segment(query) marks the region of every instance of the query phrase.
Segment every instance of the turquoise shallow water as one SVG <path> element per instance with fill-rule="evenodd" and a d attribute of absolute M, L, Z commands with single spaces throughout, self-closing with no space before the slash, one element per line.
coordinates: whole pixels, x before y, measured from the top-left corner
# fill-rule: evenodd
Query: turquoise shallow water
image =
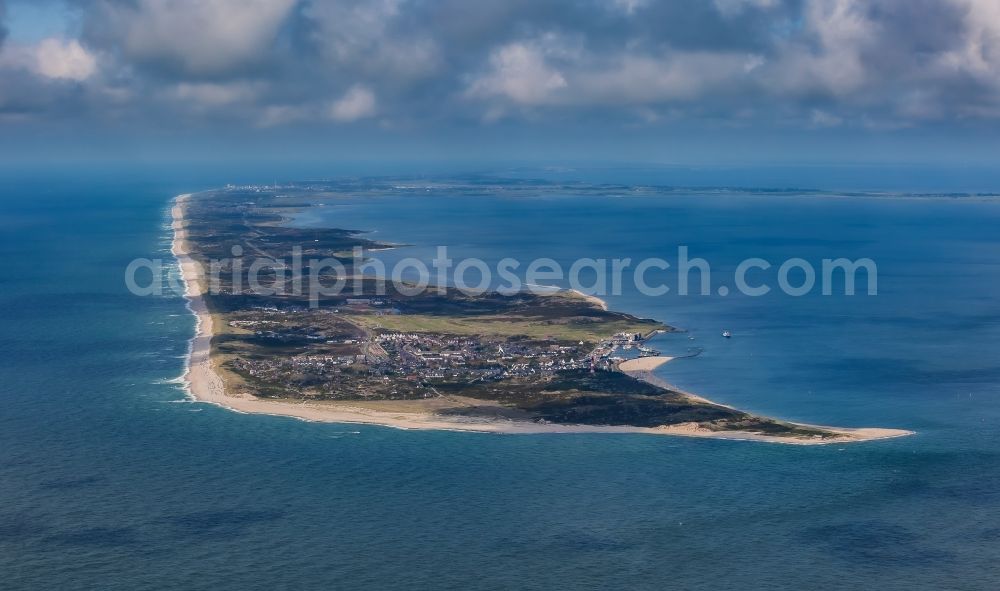
<path fill-rule="evenodd" d="M 389 198 L 346 203 L 318 223 L 379 230 L 375 236 L 414 245 L 383 256 L 423 256 L 443 242 L 457 255 L 549 257 L 662 255 L 682 243 L 722 268 L 746 257 L 871 256 L 880 264 L 880 295 L 874 298 L 702 297 L 646 298 L 630 292 L 610 298 L 613 307 L 658 318 L 691 331 L 660 340 L 665 351 L 702 347 L 703 355 L 662 367 L 663 377 L 721 401 L 788 418 L 835 424 L 902 427 L 919 431 L 915 437 L 861 445 L 802 448 L 750 443 L 633 436 L 500 436 L 316 424 L 235 413 L 185 402 L 175 383 L 193 324 L 179 297 L 137 298 L 126 292 L 121 273 L 132 257 L 167 257 L 166 200 L 185 187 L 170 182 L 97 180 L 5 182 L 0 189 L 0 250 L 6 263 L 0 286 L 4 317 L 0 340 L 0 572 L 3 588 L 198 589 L 343 588 L 638 588 L 642 589 L 853 588 L 996 588 L 1000 558 L 1000 407 L 997 294 L 1000 204 L 990 203 L 732 196 L 620 199 L 555 195 L 537 199 Z M 727 342 L 716 336 L 725 327 L 737 335 Z"/>

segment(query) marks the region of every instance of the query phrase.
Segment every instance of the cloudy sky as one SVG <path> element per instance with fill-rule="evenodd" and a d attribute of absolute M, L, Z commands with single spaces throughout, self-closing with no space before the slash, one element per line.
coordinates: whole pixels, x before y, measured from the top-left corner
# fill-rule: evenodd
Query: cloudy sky
<path fill-rule="evenodd" d="M 1000 2 L 994 0 L 427 0 L 0 0 L 0 154 L 69 157 L 120 156 L 137 152 L 173 154 L 266 153 L 410 157 L 435 156 L 613 158 L 659 161 L 852 160 L 920 161 L 937 158 L 992 163 L 1000 120 Z"/>

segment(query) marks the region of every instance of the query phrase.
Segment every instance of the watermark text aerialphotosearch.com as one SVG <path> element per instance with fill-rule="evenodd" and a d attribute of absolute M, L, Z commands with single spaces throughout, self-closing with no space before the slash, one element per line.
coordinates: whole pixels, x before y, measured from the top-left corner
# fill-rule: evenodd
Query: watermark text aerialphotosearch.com
<path fill-rule="evenodd" d="M 446 246 L 439 246 L 433 259 L 404 258 L 388 266 L 373 253 L 357 246 L 350 257 L 304 258 L 299 247 L 286 259 L 246 256 L 241 246 L 233 246 L 230 257 L 209 261 L 204 270 L 209 294 L 225 293 L 270 296 L 307 296 L 314 305 L 327 296 L 361 295 L 362 284 L 348 279 L 359 276 L 384 278 L 401 295 L 416 295 L 430 289 L 443 293 L 448 286 L 472 296 L 492 291 L 507 295 L 524 292 L 545 294 L 562 287 L 598 297 L 621 295 L 628 287 L 645 296 L 729 295 L 734 292 L 755 298 L 776 292 L 795 297 L 816 293 L 823 295 L 878 295 L 878 270 L 873 259 L 825 258 L 815 263 L 799 257 L 776 262 L 757 257 L 747 258 L 725 272 L 715 271 L 708 260 L 691 255 L 687 246 L 679 246 L 673 261 L 662 258 L 581 258 L 566 264 L 547 257 L 524 261 L 506 256 L 492 265 L 479 258 L 451 259 Z M 171 266 L 160 259 L 134 259 L 125 270 L 125 284 L 135 295 L 159 295 L 167 291 L 183 293 L 184 289 L 176 275 L 168 272 Z M 384 292 L 385 282 L 376 284 Z"/>

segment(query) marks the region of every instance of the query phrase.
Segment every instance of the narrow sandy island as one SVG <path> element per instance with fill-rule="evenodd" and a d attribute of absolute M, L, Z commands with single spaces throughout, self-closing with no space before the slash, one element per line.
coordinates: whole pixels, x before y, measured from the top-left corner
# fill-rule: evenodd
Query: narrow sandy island
<path fill-rule="evenodd" d="M 853 442 L 904 436 L 912 432 L 892 429 L 848 429 L 823 427 L 844 436 L 833 439 L 779 437 L 749 432 L 713 431 L 694 423 L 652 428 L 617 426 L 568 425 L 490 418 L 447 417 L 409 409 L 407 404 L 390 402 L 365 404 L 353 403 L 285 402 L 227 395 L 223 379 L 215 371 L 210 353 L 213 330 L 213 319 L 202 297 L 205 281 L 202 265 L 189 256 L 184 220 L 185 206 L 191 194 L 177 196 L 172 208 L 173 252 L 179 264 L 189 308 L 196 317 L 196 334 L 192 340 L 183 381 L 191 399 L 221 406 L 238 412 L 284 416 L 319 422 L 372 424 L 403 429 L 431 429 L 513 434 L 564 433 L 638 433 L 741 440 L 751 440 L 790 444 L 808 445 Z M 644 379 L 652 379 L 652 369 L 672 359 L 668 357 L 647 357 L 622 363 L 621 370 Z M 584 296 L 606 309 L 606 303 L 593 296 Z M 705 399 L 684 393 L 695 399 Z"/>

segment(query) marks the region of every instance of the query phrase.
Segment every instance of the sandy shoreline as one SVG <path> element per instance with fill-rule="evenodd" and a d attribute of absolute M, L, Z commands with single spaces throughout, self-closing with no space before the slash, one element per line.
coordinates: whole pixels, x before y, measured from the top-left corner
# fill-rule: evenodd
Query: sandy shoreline
<path fill-rule="evenodd" d="M 651 371 L 664 364 L 674 359 L 673 357 L 663 356 L 652 356 L 648 357 L 641 357 L 627 360 L 619 364 L 618 368 L 626 373 L 644 371 Z"/>
<path fill-rule="evenodd" d="M 200 264 L 189 256 L 184 225 L 185 205 L 191 194 L 177 196 L 171 210 L 173 235 L 172 251 L 178 262 L 189 308 L 196 318 L 196 332 L 191 342 L 185 370 L 182 380 L 189 397 L 193 400 L 217 405 L 238 412 L 283 416 L 318 422 L 369 424 L 405 429 L 429 429 L 514 434 L 567 433 L 637 433 L 761 441 L 777 443 L 807 445 L 853 442 L 904 436 L 912 432 L 892 429 L 846 429 L 823 427 L 845 435 L 835 440 L 824 440 L 770 436 L 747 432 L 721 432 L 708 430 L 696 424 L 684 424 L 653 428 L 614 426 L 565 425 L 496 419 L 446 418 L 427 412 L 414 412 L 383 410 L 346 403 L 283 402 L 227 395 L 223 379 L 216 372 L 210 355 L 214 321 L 203 299 L 204 272 Z M 648 357 L 624 362 L 622 369 L 633 375 L 651 374 L 652 369 L 672 359 L 668 357 Z M 606 309 L 607 305 L 599 298 L 579 294 Z"/>

